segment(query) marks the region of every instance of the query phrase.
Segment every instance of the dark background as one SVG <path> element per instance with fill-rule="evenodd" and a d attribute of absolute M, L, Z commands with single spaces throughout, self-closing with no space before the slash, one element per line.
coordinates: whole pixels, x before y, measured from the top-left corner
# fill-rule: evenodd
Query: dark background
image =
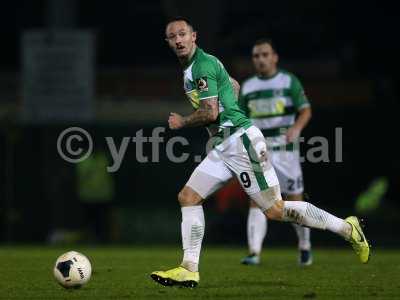
<path fill-rule="evenodd" d="M 400 166 L 397 119 L 399 94 L 397 68 L 399 46 L 397 40 L 398 12 L 385 2 L 323 1 L 247 1 L 243 2 L 219 1 L 91 1 L 49 0 L 45 1 L 7 1 L 0 11 L 1 38 L 0 63 L 0 242 L 43 242 L 74 241 L 150 243 L 164 242 L 169 243 L 179 242 L 180 210 L 175 197 L 195 166 L 193 159 L 181 165 L 169 162 L 162 151 L 160 163 L 140 163 L 136 161 L 134 144 L 130 144 L 120 171 L 111 174 L 115 186 L 113 197 L 105 204 L 87 204 L 79 198 L 76 165 L 63 161 L 57 153 L 56 140 L 61 131 L 72 126 L 79 126 L 91 133 L 97 150 L 107 151 L 103 137 L 111 136 L 118 140 L 125 136 L 133 136 L 140 128 L 149 134 L 154 126 L 165 126 L 170 106 L 190 112 L 189 104 L 184 99 L 179 65 L 164 41 L 164 27 L 167 20 L 176 15 L 183 15 L 191 19 L 198 31 L 199 46 L 221 58 L 232 77 L 241 81 L 252 74 L 250 55 L 252 45 L 258 37 L 273 37 L 280 55 L 281 66 L 298 75 L 312 103 L 313 119 L 304 132 L 304 137 L 323 136 L 333 141 L 335 127 L 343 127 L 343 163 L 304 163 L 306 190 L 311 202 L 342 217 L 355 213 L 355 203 L 358 195 L 367 190 L 374 178 L 385 177 L 388 181 L 388 189 L 374 209 L 360 214 L 367 219 L 367 232 L 375 244 L 382 246 L 398 245 L 395 230 L 399 225 Z M 22 34 L 29 29 L 58 30 L 87 30 L 95 36 L 94 97 L 95 114 L 89 121 L 69 120 L 36 122 L 22 121 L 20 117 L 23 101 Z M 244 244 L 247 206 L 236 201 L 226 210 L 220 211 L 215 200 L 210 199 L 206 205 L 207 228 L 206 241 L 218 243 Z M 207 137 L 205 129 L 190 129 L 179 132 L 166 131 L 165 140 L 175 135 L 186 135 L 191 142 L 186 150 L 202 154 Z M 294 244 L 295 235 L 289 225 L 275 223 L 269 228 L 268 245 Z M 314 231 L 314 245 L 343 245 L 342 240 Z M 334 143 L 330 143 L 331 157 L 333 158 Z M 145 147 L 146 153 L 151 153 L 151 147 Z"/>

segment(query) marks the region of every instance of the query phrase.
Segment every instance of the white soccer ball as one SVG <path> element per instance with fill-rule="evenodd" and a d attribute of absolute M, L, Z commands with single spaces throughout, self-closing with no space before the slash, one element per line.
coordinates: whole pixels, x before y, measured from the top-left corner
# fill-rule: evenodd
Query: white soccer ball
<path fill-rule="evenodd" d="M 55 277 L 59 284 L 65 288 L 78 288 L 86 284 L 89 280 L 91 276 L 92 268 L 90 262 L 86 256 L 78 252 L 74 251 L 70 251 L 61 255 L 56 261 L 53 272 Z"/>

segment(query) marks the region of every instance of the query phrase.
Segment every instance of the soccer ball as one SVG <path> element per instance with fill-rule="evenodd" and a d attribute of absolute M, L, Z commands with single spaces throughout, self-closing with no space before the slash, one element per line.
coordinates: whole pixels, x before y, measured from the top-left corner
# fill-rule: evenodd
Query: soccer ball
<path fill-rule="evenodd" d="M 65 288 L 78 288 L 82 286 L 88 282 L 91 276 L 92 269 L 90 262 L 86 256 L 78 252 L 74 251 L 70 251 L 61 255 L 56 261 L 53 272 L 55 277 L 59 284 Z"/>

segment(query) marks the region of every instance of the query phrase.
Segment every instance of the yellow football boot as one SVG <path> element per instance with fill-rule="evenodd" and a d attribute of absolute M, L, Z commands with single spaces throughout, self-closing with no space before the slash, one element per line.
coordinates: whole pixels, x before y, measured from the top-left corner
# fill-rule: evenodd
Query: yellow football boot
<path fill-rule="evenodd" d="M 370 246 L 365 236 L 359 223 L 359 222 L 358 218 L 354 216 L 349 217 L 344 220 L 352 226 L 352 230 L 350 238 L 348 240 L 351 244 L 354 250 L 362 263 L 366 263 L 369 261 L 370 255 Z"/>
<path fill-rule="evenodd" d="M 155 281 L 165 286 L 174 286 L 174 285 L 187 287 L 192 288 L 196 287 L 200 281 L 199 272 L 192 272 L 180 266 L 176 268 L 165 271 L 156 271 L 151 274 L 151 278 Z"/>

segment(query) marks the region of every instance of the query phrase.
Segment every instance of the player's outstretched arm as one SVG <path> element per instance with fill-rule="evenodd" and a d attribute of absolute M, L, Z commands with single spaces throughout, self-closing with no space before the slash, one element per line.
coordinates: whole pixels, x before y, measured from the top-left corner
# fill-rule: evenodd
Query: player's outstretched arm
<path fill-rule="evenodd" d="M 183 127 L 192 127 L 204 125 L 207 125 L 215 121 L 218 117 L 219 112 L 218 105 L 218 97 L 212 97 L 212 98 L 201 100 L 199 108 L 191 114 L 187 116 L 182 116 L 176 113 L 171 113 L 168 121 L 170 129 L 179 129 Z"/>

